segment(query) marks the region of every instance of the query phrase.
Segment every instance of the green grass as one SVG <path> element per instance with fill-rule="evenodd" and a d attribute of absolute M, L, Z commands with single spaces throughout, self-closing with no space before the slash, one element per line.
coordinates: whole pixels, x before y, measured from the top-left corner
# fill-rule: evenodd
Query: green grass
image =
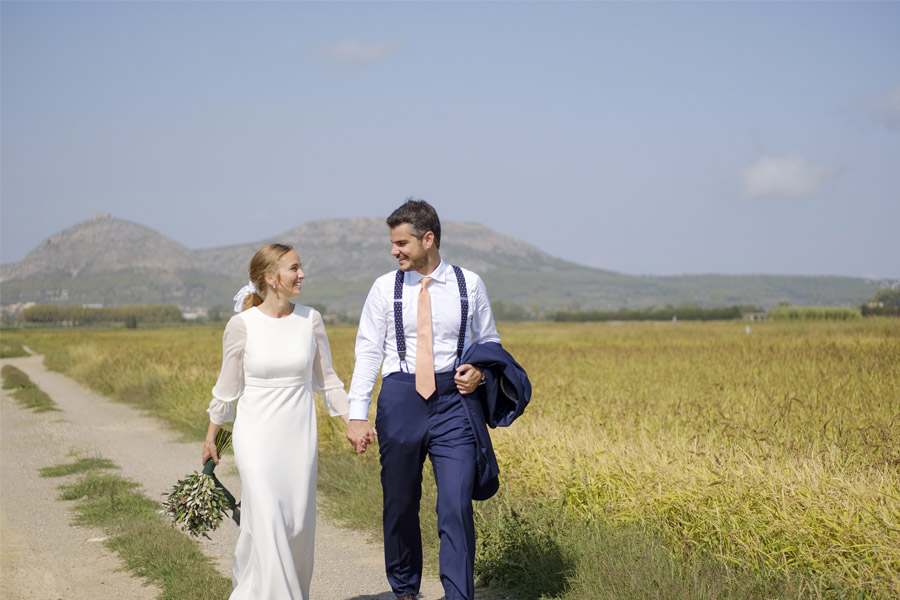
<path fill-rule="evenodd" d="M 60 499 L 75 502 L 75 521 L 77 525 L 99 528 L 109 537 L 103 542 L 108 548 L 117 553 L 128 569 L 161 589 L 160 600 L 223 600 L 231 593 L 231 583 L 229 579 L 218 574 L 211 560 L 203 554 L 198 544 L 177 530 L 159 515 L 160 504 L 137 491 L 138 484 L 108 471 L 116 466 L 105 458 L 81 458 L 72 463 L 58 465 L 40 470 L 43 477 L 51 477 L 78 474 L 77 480 L 62 484 Z"/>
<path fill-rule="evenodd" d="M 0 371 L 4 381 L 3 388 L 15 390 L 11 394 L 24 408 L 28 408 L 38 413 L 60 410 L 52 399 L 32 382 L 26 373 L 11 365 L 4 365 Z"/>
<path fill-rule="evenodd" d="M 3 338 L 0 342 L 0 358 L 15 358 L 28 356 L 28 352 L 23 348 L 21 344 L 10 342 Z"/>
<path fill-rule="evenodd" d="M 46 477 L 53 478 L 106 469 L 117 469 L 118 467 L 109 459 L 96 457 L 92 458 L 79 458 L 74 462 L 44 468 L 40 470 L 41 477 Z"/>

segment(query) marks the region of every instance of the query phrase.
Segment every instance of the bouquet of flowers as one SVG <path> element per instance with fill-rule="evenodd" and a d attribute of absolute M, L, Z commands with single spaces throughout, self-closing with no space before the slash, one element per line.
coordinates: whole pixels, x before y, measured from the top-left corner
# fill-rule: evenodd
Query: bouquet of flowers
<path fill-rule="evenodd" d="M 217 529 L 223 518 L 227 509 L 232 510 L 232 518 L 236 524 L 240 525 L 240 509 L 233 496 L 214 475 L 215 463 L 210 459 L 205 463 L 202 473 L 196 471 L 177 482 L 163 503 L 164 511 L 175 524 L 180 525 L 182 529 L 195 537 L 203 536 L 209 538 L 206 531 Z M 216 448 L 219 455 L 231 445 L 231 432 L 223 429 L 216 435 Z"/>

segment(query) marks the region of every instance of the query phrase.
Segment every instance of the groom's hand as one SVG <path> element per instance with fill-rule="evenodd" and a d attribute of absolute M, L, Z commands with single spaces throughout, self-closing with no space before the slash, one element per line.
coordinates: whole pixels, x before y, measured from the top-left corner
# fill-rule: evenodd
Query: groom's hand
<path fill-rule="evenodd" d="M 465 364 L 458 367 L 455 374 L 454 379 L 459 392 L 464 395 L 472 394 L 483 379 L 483 370 L 470 364 Z"/>
<path fill-rule="evenodd" d="M 347 426 L 346 433 L 347 438 L 357 453 L 362 453 L 366 451 L 367 446 L 375 441 L 375 432 L 367 420 L 350 420 Z"/>

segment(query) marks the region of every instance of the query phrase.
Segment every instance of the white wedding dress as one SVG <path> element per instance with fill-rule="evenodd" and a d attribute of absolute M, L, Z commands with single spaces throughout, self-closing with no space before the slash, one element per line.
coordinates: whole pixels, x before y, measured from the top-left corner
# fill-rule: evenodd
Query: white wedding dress
<path fill-rule="evenodd" d="M 223 339 L 223 364 L 208 412 L 213 423 L 220 424 L 233 421 L 233 450 L 241 481 L 241 529 L 233 561 L 233 600 L 308 600 L 312 574 L 316 515 L 317 431 L 313 392 L 321 393 L 331 416 L 348 413 L 349 407 L 342 383 L 333 370 L 330 351 L 321 315 L 310 307 L 297 305 L 291 315 L 283 318 L 271 318 L 255 307 L 233 316 L 226 327 Z"/>

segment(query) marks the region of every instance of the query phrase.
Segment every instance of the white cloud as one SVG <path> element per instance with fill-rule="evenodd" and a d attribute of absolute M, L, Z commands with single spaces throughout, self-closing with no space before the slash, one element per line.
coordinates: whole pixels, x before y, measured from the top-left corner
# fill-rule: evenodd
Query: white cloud
<path fill-rule="evenodd" d="M 320 45 L 313 49 L 314 56 L 323 61 L 343 65 L 371 65 L 398 52 L 404 45 L 400 42 L 385 42 L 366 44 L 357 40 L 347 39 L 332 45 Z"/>
<path fill-rule="evenodd" d="M 900 84 L 896 84 L 884 93 L 868 102 L 868 109 L 871 115 L 879 122 L 883 124 L 890 129 L 900 131 Z"/>
<path fill-rule="evenodd" d="M 817 165 L 797 153 L 783 156 L 763 156 L 742 170 L 741 174 L 742 196 L 746 199 L 753 199 L 765 197 L 799 198 L 818 193 L 824 184 L 840 175 L 843 170 L 840 166 Z"/>

